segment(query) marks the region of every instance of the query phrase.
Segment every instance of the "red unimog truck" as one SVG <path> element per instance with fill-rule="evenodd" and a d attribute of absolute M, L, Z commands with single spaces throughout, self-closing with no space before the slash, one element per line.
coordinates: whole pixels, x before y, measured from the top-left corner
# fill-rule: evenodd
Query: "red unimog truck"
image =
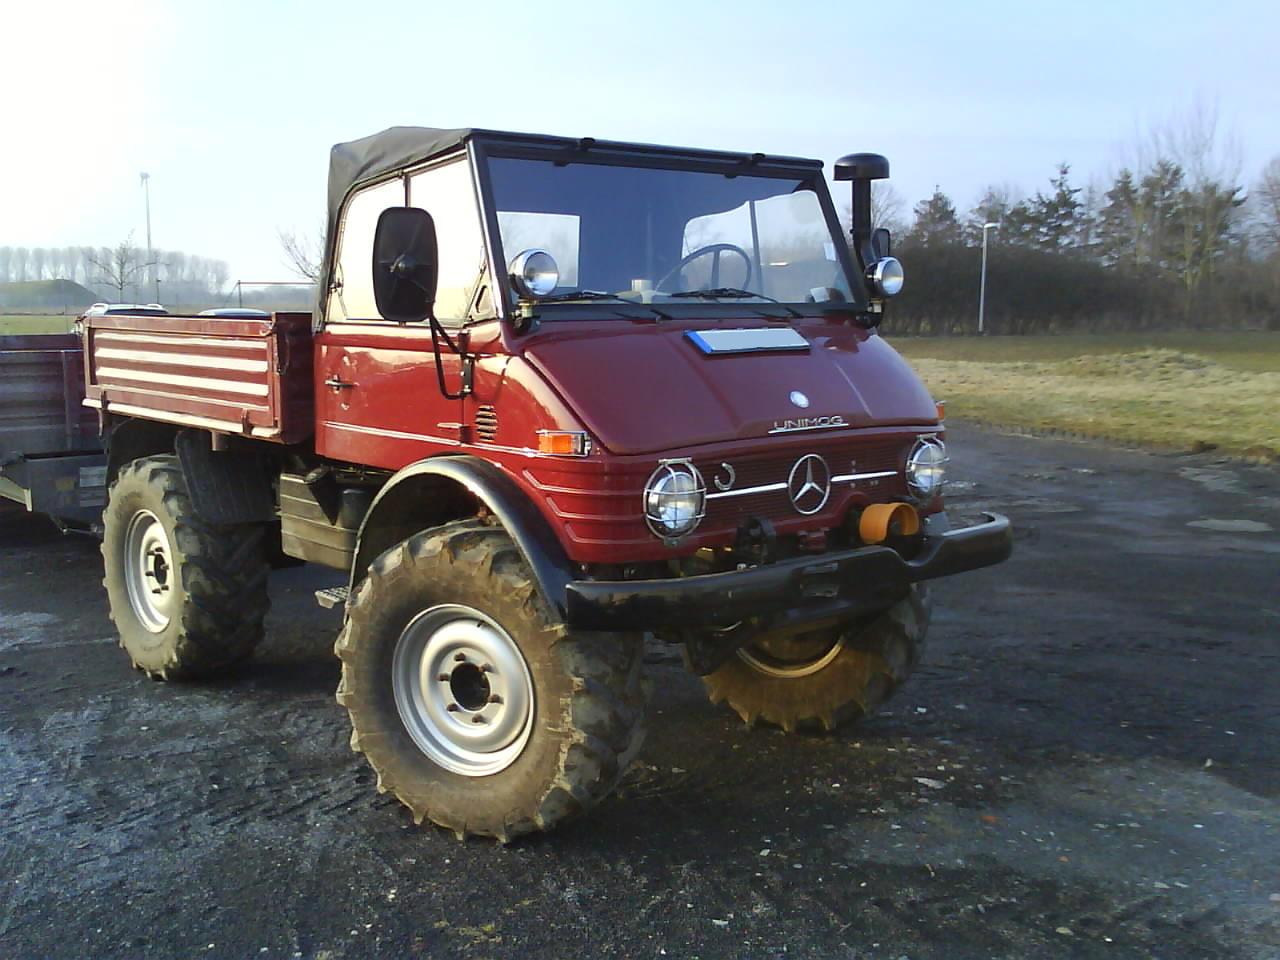
<path fill-rule="evenodd" d="M 905 679 L 919 658 L 930 614 L 924 581 L 1003 561 L 1012 548 L 1009 522 L 997 515 L 964 529 L 949 529 L 941 495 L 946 460 L 940 407 L 875 327 L 903 278 L 885 232 L 870 230 L 870 182 L 889 173 L 884 158 L 864 153 L 839 160 L 834 175 L 853 184 L 853 243 L 843 235 L 818 161 L 471 130 L 395 128 L 332 150 L 326 255 L 316 314 L 279 313 L 269 318 L 92 315 L 84 320 L 86 403 L 100 414 L 110 492 L 102 519 L 106 585 L 122 645 L 139 668 L 162 679 L 204 678 L 248 657 L 264 634 L 269 538 L 289 556 L 349 571 L 349 588 L 320 592 L 321 602 L 343 605 L 338 700 L 351 714 L 352 743 L 417 820 L 503 840 L 553 826 L 605 797 L 637 752 L 643 735 L 642 647 L 646 634 L 680 645 L 711 695 L 751 722 L 829 729 L 870 712 Z"/>

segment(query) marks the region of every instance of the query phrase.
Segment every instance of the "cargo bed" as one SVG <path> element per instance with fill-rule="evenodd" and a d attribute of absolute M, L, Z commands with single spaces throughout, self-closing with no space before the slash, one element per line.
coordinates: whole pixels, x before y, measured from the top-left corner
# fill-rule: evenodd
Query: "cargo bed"
<path fill-rule="evenodd" d="M 18 502 L 30 510 L 49 514 L 60 520 L 87 525 L 97 523 L 105 497 L 105 458 L 101 451 L 97 417 L 83 407 L 84 389 L 83 355 L 79 338 L 75 334 L 0 336 L 0 497 Z"/>
<path fill-rule="evenodd" d="M 264 319 L 176 316 L 108 315 L 85 318 L 88 369 L 85 404 L 115 416 L 135 417 L 287 444 L 304 441 L 314 433 L 312 366 L 311 316 L 307 313 L 279 313 Z"/>

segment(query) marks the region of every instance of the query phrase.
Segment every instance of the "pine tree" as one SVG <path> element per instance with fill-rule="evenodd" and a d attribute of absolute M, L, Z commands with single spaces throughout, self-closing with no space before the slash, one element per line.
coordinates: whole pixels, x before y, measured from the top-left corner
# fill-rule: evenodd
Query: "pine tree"
<path fill-rule="evenodd" d="M 961 243 L 961 230 L 954 204 L 936 185 L 935 190 L 931 197 L 916 204 L 913 211 L 914 222 L 905 239 L 906 243 L 929 247 Z"/>
<path fill-rule="evenodd" d="M 988 239 L 990 243 L 995 243 L 1002 239 L 1005 223 L 1014 204 L 1009 187 L 992 185 L 986 188 L 978 202 L 971 210 L 963 228 L 964 241 L 970 246 L 980 246 L 982 242 L 983 227 L 984 223 L 998 223 L 1002 229 Z"/>
<path fill-rule="evenodd" d="M 1100 257 L 1105 266 L 1135 266 L 1139 263 L 1138 250 L 1138 191 L 1132 172 L 1123 167 L 1110 188 L 1104 195 L 1105 201 L 1099 214 L 1097 230 Z"/>
<path fill-rule="evenodd" d="M 1049 252 L 1066 252 L 1072 247 L 1078 233 L 1081 204 L 1077 197 L 1081 190 L 1071 186 L 1069 181 L 1070 165 L 1064 162 L 1058 165 L 1058 175 L 1049 181 L 1054 190 L 1051 196 L 1046 196 L 1038 191 L 1032 205 L 1035 216 L 1037 232 L 1036 239 L 1037 245 Z"/>

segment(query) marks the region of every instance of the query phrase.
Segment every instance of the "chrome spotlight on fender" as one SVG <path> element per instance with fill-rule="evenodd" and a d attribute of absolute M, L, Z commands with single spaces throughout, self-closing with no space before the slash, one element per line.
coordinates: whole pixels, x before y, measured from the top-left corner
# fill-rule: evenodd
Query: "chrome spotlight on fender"
<path fill-rule="evenodd" d="M 516 255 L 511 262 L 509 272 L 512 285 L 522 298 L 535 298 L 545 296 L 554 291 L 559 282 L 558 264 L 547 251 L 535 248 L 525 250 Z"/>
<path fill-rule="evenodd" d="M 673 544 L 694 531 L 705 514 L 705 483 L 698 469 L 687 459 L 662 461 L 647 481 L 644 493 L 644 515 L 650 530 L 668 544 Z"/>
<path fill-rule="evenodd" d="M 896 257 L 888 256 L 879 259 L 873 263 L 867 272 L 867 279 L 879 295 L 887 298 L 897 295 L 902 289 L 904 282 L 904 269 Z"/>
<path fill-rule="evenodd" d="M 919 438 L 912 449 L 906 464 L 906 478 L 910 493 L 918 501 L 927 501 L 941 492 L 945 477 L 946 464 L 949 460 L 944 443 L 936 437 L 931 435 Z"/>

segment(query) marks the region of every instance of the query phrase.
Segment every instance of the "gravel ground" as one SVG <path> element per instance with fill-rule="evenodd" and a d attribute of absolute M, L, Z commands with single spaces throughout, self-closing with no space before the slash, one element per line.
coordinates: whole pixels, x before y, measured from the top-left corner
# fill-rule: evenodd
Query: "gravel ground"
<path fill-rule="evenodd" d="M 750 729 L 708 702 L 668 649 L 649 651 L 655 689 L 648 743 L 619 794 L 580 823 L 507 848 L 414 827 L 395 802 L 374 792 L 370 771 L 348 748 L 349 724 L 334 702 L 336 614 L 315 607 L 310 592 L 336 578 L 308 568 L 276 573 L 268 640 L 250 667 L 220 686 L 163 686 L 133 672 L 110 634 L 95 543 L 57 535 L 45 520 L 0 510 L 0 957 L 814 957 L 1051 957 L 1280 957 L 1280 480 L 1274 472 L 1194 457 L 1172 457 L 953 428 L 953 510 L 1002 509 L 1018 526 L 1016 554 L 1006 566 L 961 576 L 936 587 L 936 619 L 924 667 L 886 710 L 863 725 L 827 739 Z"/>

